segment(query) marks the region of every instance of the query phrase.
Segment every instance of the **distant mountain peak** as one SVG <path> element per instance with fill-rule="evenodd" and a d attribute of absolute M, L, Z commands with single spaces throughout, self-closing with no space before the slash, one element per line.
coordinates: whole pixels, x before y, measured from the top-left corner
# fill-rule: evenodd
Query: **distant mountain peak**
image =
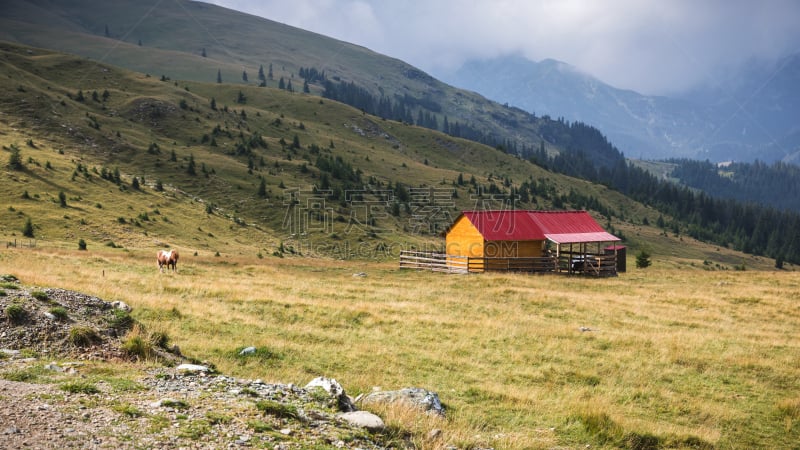
<path fill-rule="evenodd" d="M 620 149 L 627 154 L 649 159 L 684 157 L 717 161 L 731 160 L 750 161 L 758 158 L 763 161 L 786 160 L 799 152 L 800 142 L 797 121 L 800 116 L 800 54 L 791 55 L 771 64 L 754 61 L 712 84 L 700 87 L 680 97 L 649 96 L 611 86 L 570 64 L 550 58 L 535 62 L 518 53 L 485 60 L 468 61 L 455 73 L 442 75 L 443 80 L 455 86 L 471 90 L 501 103 L 506 103 L 539 115 L 548 115 L 585 123 L 597 127 Z"/>

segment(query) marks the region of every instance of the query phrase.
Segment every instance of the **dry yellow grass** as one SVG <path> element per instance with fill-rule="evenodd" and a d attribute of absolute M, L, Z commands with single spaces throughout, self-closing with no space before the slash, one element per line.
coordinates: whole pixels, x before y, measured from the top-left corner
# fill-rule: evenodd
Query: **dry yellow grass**
<path fill-rule="evenodd" d="M 390 390 L 414 385 L 437 391 L 448 408 L 447 420 L 422 419 L 402 411 L 385 410 L 389 423 L 412 430 L 420 448 L 441 448 L 446 442 L 514 449 L 561 446 L 630 447 L 654 442 L 670 447 L 762 448 L 789 447 L 800 440 L 797 393 L 800 388 L 800 345 L 795 337 L 800 327 L 800 275 L 796 272 L 702 270 L 703 264 L 658 264 L 645 270 L 632 269 L 616 278 L 596 279 L 500 274 L 457 276 L 396 270 L 396 262 L 377 263 L 305 258 L 270 258 L 196 257 L 183 251 L 177 274 L 159 274 L 151 251 L 121 250 L 86 252 L 42 248 L 11 249 L 0 255 L 0 273 L 12 273 L 28 284 L 68 288 L 133 305 L 135 317 L 147 327 L 166 332 L 185 354 L 214 363 L 222 371 L 233 375 L 301 384 L 320 374 L 338 379 L 352 396 L 379 386 Z M 270 357 L 247 362 L 235 357 L 235 349 L 251 345 L 268 349 Z M 435 428 L 443 430 L 439 439 L 426 441 L 427 432 Z"/>

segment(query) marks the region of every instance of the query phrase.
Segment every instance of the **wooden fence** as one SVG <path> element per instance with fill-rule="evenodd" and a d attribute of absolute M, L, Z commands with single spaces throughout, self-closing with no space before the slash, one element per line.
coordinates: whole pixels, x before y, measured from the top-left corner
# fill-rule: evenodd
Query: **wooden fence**
<path fill-rule="evenodd" d="M 467 273 L 469 265 L 469 258 L 457 256 L 447 255 L 443 253 L 414 251 L 401 251 L 400 256 L 400 268 L 452 273 Z"/>
<path fill-rule="evenodd" d="M 616 257 L 612 255 L 568 255 L 541 257 L 468 257 L 449 255 L 434 252 L 400 251 L 400 268 L 453 273 L 471 273 L 491 271 L 503 271 L 537 273 L 556 273 L 598 276 L 611 276 L 616 275 Z"/>

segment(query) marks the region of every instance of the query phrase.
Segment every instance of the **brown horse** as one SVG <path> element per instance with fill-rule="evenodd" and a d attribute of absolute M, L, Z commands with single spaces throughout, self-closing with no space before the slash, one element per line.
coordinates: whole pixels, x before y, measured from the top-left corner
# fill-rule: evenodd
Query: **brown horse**
<path fill-rule="evenodd" d="M 173 249 L 168 251 L 162 250 L 157 251 L 157 261 L 159 269 L 162 273 L 164 270 L 165 265 L 169 271 L 170 266 L 173 272 L 177 271 L 176 270 L 177 263 L 179 256 L 178 251 Z"/>

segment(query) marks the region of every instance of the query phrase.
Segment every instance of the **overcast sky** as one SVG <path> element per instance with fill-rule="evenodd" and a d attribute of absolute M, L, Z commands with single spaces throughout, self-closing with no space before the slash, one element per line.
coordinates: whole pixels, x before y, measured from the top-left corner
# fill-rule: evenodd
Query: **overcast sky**
<path fill-rule="evenodd" d="M 406 0 L 205 0 L 210 2 L 364 46 L 380 53 L 400 59 L 437 76 L 457 68 L 466 60 L 491 58 L 512 53 L 521 54 L 535 61 L 551 58 L 566 62 L 618 88 L 632 89 L 647 94 L 666 94 L 681 91 L 699 82 L 713 80 L 719 73 L 748 59 L 771 60 L 783 55 L 800 52 L 800 1 L 794 0 Z"/>

